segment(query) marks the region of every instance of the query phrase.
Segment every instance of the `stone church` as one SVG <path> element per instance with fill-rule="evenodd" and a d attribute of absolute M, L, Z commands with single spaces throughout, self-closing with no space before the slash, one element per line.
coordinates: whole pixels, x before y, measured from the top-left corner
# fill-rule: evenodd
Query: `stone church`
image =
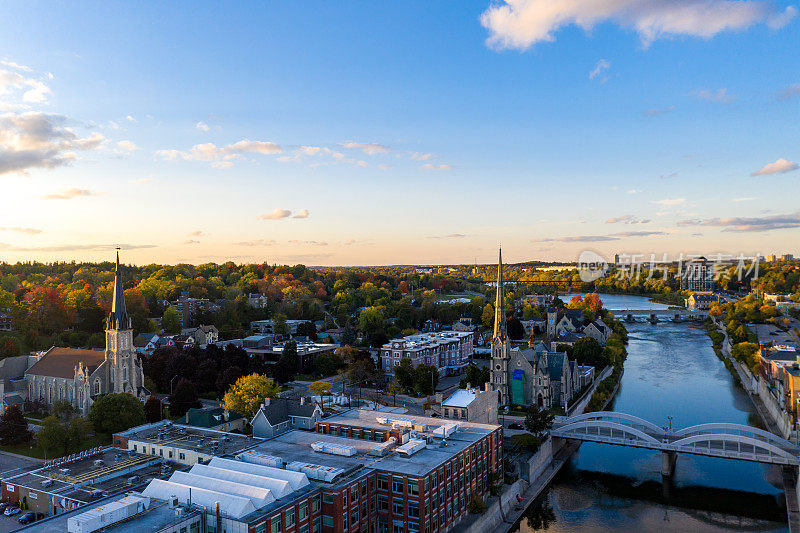
<path fill-rule="evenodd" d="M 531 348 L 521 350 L 512 349 L 507 330 L 502 265 L 502 251 L 499 255 L 495 309 L 494 331 L 491 341 L 491 367 L 490 380 L 492 389 L 498 391 L 500 405 L 512 404 L 525 405 L 535 404 L 544 409 L 550 409 L 553 404 L 553 388 L 551 382 L 551 358 L 566 358 L 563 353 L 557 354 Z"/>
<path fill-rule="evenodd" d="M 143 401 L 150 395 L 145 387 L 142 365 L 134 348 L 132 322 L 126 310 L 118 251 L 117 253 L 113 299 L 111 311 L 106 323 L 105 337 L 106 345 L 105 351 L 97 350 L 53 347 L 48 350 L 25 372 L 28 401 L 38 400 L 47 404 L 66 399 L 82 413 L 87 413 L 95 398 L 110 393 L 129 393 Z"/>

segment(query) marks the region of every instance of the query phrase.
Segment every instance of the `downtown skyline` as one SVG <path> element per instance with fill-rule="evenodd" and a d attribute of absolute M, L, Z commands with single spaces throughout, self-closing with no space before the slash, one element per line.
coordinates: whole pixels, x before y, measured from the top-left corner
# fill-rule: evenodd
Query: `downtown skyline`
<path fill-rule="evenodd" d="M 14 4 L 5 6 L 0 35 L 0 178 L 7 200 L 0 216 L 0 261 L 108 260 L 115 245 L 123 246 L 125 263 L 259 262 L 340 265 L 491 263 L 501 242 L 508 262 L 574 260 L 587 248 L 610 258 L 615 253 L 798 254 L 800 174 L 800 22 L 792 2 L 697 0 L 685 3 L 593 1 L 590 13 L 573 13 L 569 3 L 516 0 L 507 2 L 409 3 L 400 8 L 366 3 L 238 5 L 159 6 Z"/>

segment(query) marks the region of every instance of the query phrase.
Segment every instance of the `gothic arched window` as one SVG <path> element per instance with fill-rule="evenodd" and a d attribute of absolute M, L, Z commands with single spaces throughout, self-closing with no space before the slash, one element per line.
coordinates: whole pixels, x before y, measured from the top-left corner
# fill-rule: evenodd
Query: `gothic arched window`
<path fill-rule="evenodd" d="M 128 379 L 128 369 L 126 365 L 124 368 L 123 366 L 123 381 L 127 381 Z"/>
<path fill-rule="evenodd" d="M 100 383 L 99 379 L 97 379 L 95 380 L 95 384 L 94 391 L 95 389 L 95 394 L 100 394 Z"/>

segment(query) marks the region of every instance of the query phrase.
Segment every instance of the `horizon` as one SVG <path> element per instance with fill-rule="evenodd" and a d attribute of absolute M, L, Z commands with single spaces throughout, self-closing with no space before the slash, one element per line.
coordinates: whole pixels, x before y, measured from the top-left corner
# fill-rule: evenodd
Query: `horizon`
<path fill-rule="evenodd" d="M 66 5 L 8 4 L 0 30 L 0 179 L 7 202 L 0 217 L 0 262 L 104 261 L 119 244 L 130 264 L 225 263 L 313 264 L 318 267 L 371 267 L 493 264 L 499 241 L 504 243 L 509 262 L 576 262 L 582 252 L 680 256 L 800 254 L 800 164 L 800 68 L 798 7 L 792 2 L 701 0 L 681 8 L 644 1 L 632 10 L 601 0 L 591 16 L 556 1 L 548 11 L 538 0 L 473 1 L 455 4 L 408 3 L 402 6 L 279 2 L 266 6 L 173 4 L 130 6 L 90 2 Z"/>

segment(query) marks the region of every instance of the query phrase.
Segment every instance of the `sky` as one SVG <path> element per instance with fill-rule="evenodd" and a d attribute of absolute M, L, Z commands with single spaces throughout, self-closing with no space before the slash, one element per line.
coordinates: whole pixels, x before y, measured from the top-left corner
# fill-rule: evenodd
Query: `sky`
<path fill-rule="evenodd" d="M 260 262 L 317 265 L 451 264 L 493 262 L 502 243 L 505 261 L 575 261 L 582 252 L 658 255 L 800 253 L 800 17 L 797 4 L 776 0 L 558 0 L 240 2 L 234 3 L 4 2 L 0 15 L 0 262 L 109 260 L 118 244 L 126 263 Z"/>

